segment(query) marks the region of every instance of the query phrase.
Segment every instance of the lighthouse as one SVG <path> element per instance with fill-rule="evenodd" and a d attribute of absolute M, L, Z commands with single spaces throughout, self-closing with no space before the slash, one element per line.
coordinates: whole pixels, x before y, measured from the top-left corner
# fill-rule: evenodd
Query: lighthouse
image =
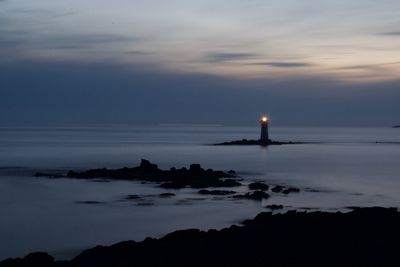
<path fill-rule="evenodd" d="M 261 128 L 260 142 L 263 143 L 268 143 L 270 142 L 269 135 L 268 126 L 269 120 L 267 116 L 262 116 L 260 120 Z"/>

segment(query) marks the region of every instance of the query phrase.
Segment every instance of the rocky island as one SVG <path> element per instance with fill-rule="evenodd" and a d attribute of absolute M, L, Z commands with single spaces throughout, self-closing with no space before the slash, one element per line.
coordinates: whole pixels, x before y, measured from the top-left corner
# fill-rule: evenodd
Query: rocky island
<path fill-rule="evenodd" d="M 304 144 L 301 142 L 283 142 L 268 140 L 269 141 L 255 140 L 241 139 L 243 140 L 239 140 L 226 142 L 214 144 L 216 146 L 266 146 L 281 145 L 300 144 Z"/>
<path fill-rule="evenodd" d="M 250 266 L 316 267 L 328 266 L 398 266 L 400 262 L 399 256 L 400 250 L 400 214 L 396 208 L 356 208 L 352 211 L 347 213 L 338 212 L 334 213 L 322 212 L 301 212 L 291 211 L 284 214 L 261 213 L 251 220 L 244 221 L 242 226 L 233 226 L 220 230 L 201 231 L 196 229 L 176 231 L 159 239 L 148 238 L 141 242 L 129 241 L 123 242 L 110 246 L 99 246 L 86 250 L 70 261 L 55 261 L 53 257 L 45 253 L 33 253 L 23 258 L 6 260 L 0 263 L 0 267 L 110 267 L 125 267 L 130 266 L 145 267 L 182 267 L 191 266 L 195 267 Z"/>
<path fill-rule="evenodd" d="M 142 159 L 140 165 L 136 167 L 126 167 L 118 169 L 109 169 L 105 168 L 95 169 L 80 172 L 71 170 L 65 175 L 60 174 L 36 173 L 35 177 L 63 178 L 61 177 L 80 179 L 93 179 L 104 178 L 114 180 L 121 180 L 142 181 L 159 183 L 161 187 L 171 189 L 178 189 L 186 187 L 196 188 L 219 187 L 233 187 L 241 185 L 233 170 L 227 172 L 221 171 L 217 171 L 210 169 L 205 170 L 198 164 L 193 164 L 188 168 L 183 167 L 179 169 L 175 168 L 171 168 L 170 170 L 162 170 L 156 165 L 147 160 Z"/>
<path fill-rule="evenodd" d="M 267 116 L 263 116 L 262 118 L 261 116 L 260 122 L 261 128 L 260 139 L 256 140 L 251 140 L 245 139 L 220 143 L 214 144 L 216 146 L 265 146 L 280 145 L 299 144 L 303 144 L 300 142 L 284 142 L 274 141 L 269 138 L 269 119 Z"/>

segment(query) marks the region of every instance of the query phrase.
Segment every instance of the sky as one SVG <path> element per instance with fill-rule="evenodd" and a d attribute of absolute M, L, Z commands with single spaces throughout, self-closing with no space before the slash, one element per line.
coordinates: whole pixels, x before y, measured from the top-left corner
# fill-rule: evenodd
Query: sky
<path fill-rule="evenodd" d="M 295 126 L 387 126 L 400 123 L 400 6 L 399 0 L 148 0 L 144 1 L 126 0 L 105 1 L 101 0 L 0 0 L 0 124 L 77 123 L 119 123 L 142 124 L 179 123 L 253 125 L 261 114 L 268 114 L 276 125 Z"/>

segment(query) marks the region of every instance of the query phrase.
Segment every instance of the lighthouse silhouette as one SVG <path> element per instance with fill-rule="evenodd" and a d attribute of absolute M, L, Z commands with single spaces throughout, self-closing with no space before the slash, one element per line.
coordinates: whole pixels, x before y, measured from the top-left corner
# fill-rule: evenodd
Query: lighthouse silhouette
<path fill-rule="evenodd" d="M 262 116 L 260 120 L 261 128 L 260 143 L 266 144 L 270 142 L 269 135 L 269 128 L 268 130 L 269 118 L 266 116 Z"/>

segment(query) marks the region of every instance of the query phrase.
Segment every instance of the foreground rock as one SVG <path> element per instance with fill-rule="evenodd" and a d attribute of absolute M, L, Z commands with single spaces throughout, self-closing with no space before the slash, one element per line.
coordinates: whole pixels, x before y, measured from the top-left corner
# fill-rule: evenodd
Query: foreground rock
<path fill-rule="evenodd" d="M 373 208 L 354 209 L 351 213 L 291 212 L 284 214 L 261 213 L 253 219 L 244 222 L 244 226 L 233 226 L 219 231 L 213 230 L 206 232 L 195 230 L 187 230 L 174 232 L 160 239 L 147 239 L 141 242 L 128 241 L 109 246 L 99 246 L 85 251 L 71 261 L 65 262 L 54 262 L 51 256 L 41 253 L 21 259 L 7 260 L 1 263 L 0 267 L 40 266 L 59 267 L 63 266 L 80 267 L 117 267 L 134 266 L 138 267 L 149 266 L 184 267 L 191 266 L 195 267 L 250 266 L 297 266 L 317 267 L 324 266 L 400 266 L 400 213 L 395 209 Z"/>
<path fill-rule="evenodd" d="M 214 144 L 216 146 L 235 146 L 237 145 L 252 146 L 256 145 L 261 146 L 280 145 L 300 144 L 304 144 L 301 142 L 283 142 L 275 141 L 269 140 L 271 141 L 266 142 L 259 140 L 255 140 L 241 139 L 243 140 L 239 140 Z"/>
<path fill-rule="evenodd" d="M 217 187 L 231 187 L 240 186 L 241 184 L 235 177 L 233 170 L 228 173 L 221 171 L 215 171 L 211 169 L 204 170 L 199 164 L 192 164 L 189 169 L 185 168 L 178 169 L 172 168 L 169 170 L 160 170 L 157 165 L 152 163 L 147 160 L 142 159 L 141 164 L 137 167 L 129 168 L 127 167 L 119 169 L 108 169 L 104 168 L 100 169 L 93 169 L 81 172 L 69 171 L 66 176 L 67 178 L 88 179 L 93 179 L 104 178 L 116 180 L 135 180 L 160 183 L 160 187 L 171 189 L 178 189 L 186 187 L 198 188 Z M 36 173 L 35 176 L 44 176 L 52 178 L 57 178 L 50 174 Z"/>

